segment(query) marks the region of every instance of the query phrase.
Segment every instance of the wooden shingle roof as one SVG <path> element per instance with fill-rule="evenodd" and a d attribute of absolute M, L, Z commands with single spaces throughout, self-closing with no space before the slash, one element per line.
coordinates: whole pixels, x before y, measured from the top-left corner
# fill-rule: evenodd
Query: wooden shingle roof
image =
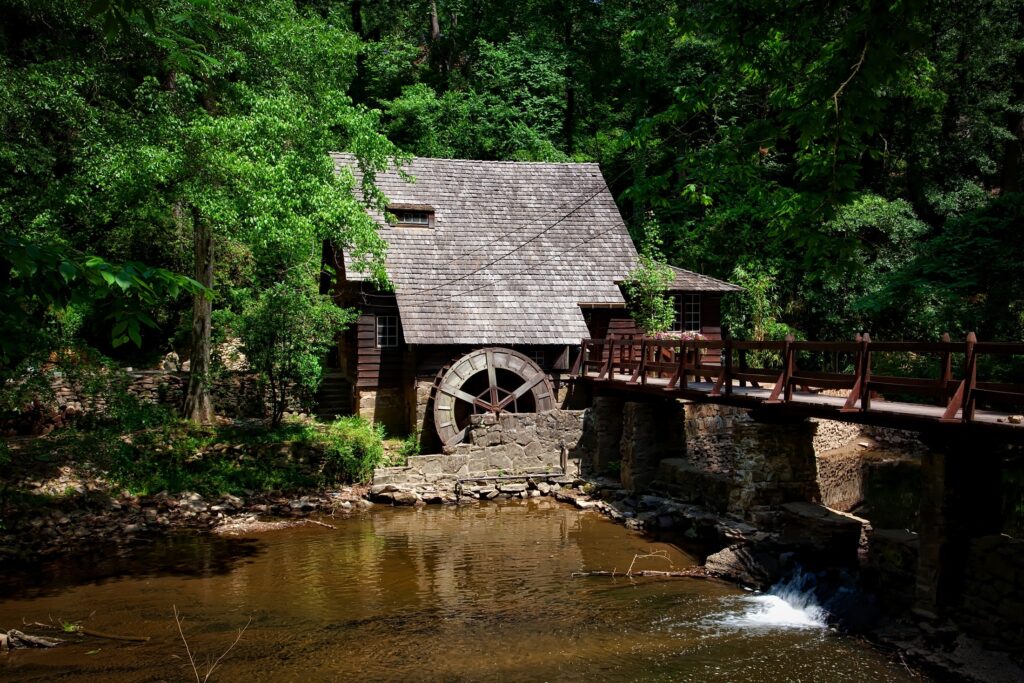
<path fill-rule="evenodd" d="M 377 175 L 376 182 L 392 205 L 429 206 L 434 209 L 434 228 L 399 227 L 388 224 L 377 210 L 371 211 L 388 246 L 386 268 L 395 288 L 406 343 L 417 344 L 576 344 L 589 333 L 579 304 L 625 305 L 618 284 L 637 263 L 637 253 L 597 164 L 510 162 L 415 158 L 402 170 L 416 178 L 411 184 L 391 170 Z M 351 154 L 333 154 L 336 168 L 359 173 Z M 363 279 L 346 260 L 346 275 L 349 280 Z"/>
<path fill-rule="evenodd" d="M 707 292 L 721 292 L 721 293 L 742 291 L 743 287 L 708 276 L 673 266 L 669 266 L 674 276 L 673 282 L 669 284 L 668 289 L 672 291 Z"/>

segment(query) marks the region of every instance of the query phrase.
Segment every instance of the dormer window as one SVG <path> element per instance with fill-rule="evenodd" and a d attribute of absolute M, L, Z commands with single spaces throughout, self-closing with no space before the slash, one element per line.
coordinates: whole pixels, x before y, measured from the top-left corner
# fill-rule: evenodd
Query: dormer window
<path fill-rule="evenodd" d="M 397 227 L 434 228 L 434 211 L 432 207 L 421 205 L 395 205 L 389 207 L 388 210 L 395 218 Z"/>

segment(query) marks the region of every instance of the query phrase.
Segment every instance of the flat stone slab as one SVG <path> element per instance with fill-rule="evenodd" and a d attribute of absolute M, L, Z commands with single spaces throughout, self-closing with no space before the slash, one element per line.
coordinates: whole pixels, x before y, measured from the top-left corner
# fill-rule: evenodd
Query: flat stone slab
<path fill-rule="evenodd" d="M 814 521 L 820 524 L 834 525 L 840 527 L 859 528 L 868 522 L 863 519 L 849 514 L 836 511 L 819 504 L 804 502 L 794 502 L 781 505 L 783 510 L 798 517 Z"/>

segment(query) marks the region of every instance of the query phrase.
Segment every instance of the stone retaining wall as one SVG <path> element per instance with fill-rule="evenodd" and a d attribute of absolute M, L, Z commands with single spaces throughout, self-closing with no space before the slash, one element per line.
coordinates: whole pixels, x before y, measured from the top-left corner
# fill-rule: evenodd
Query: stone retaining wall
<path fill-rule="evenodd" d="M 490 413 L 471 416 L 466 442 L 448 448 L 446 453 L 410 457 L 406 466 L 379 468 L 374 475 L 374 485 L 388 484 L 411 487 L 453 488 L 459 480 L 487 477 L 500 477 L 524 475 L 565 475 L 574 477 L 580 473 L 582 459 L 591 457 L 592 440 L 585 431 L 586 410 L 555 410 L 542 413 L 528 414 L 507 413 L 497 417 Z"/>
<path fill-rule="evenodd" d="M 263 417 L 270 397 L 265 392 L 261 393 L 257 375 L 247 372 L 229 372 L 215 379 L 212 386 L 213 401 L 218 414 L 233 417 Z M 184 393 L 187 388 L 190 373 L 186 371 L 144 370 L 131 370 L 126 372 L 123 381 L 127 392 L 145 402 L 176 407 L 182 405 Z M 80 386 L 62 374 L 56 372 L 51 382 L 58 411 L 72 413 L 103 412 L 106 408 L 106 400 L 102 395 L 88 396 Z M 289 401 L 289 409 L 299 410 L 298 402 L 293 396 Z"/>

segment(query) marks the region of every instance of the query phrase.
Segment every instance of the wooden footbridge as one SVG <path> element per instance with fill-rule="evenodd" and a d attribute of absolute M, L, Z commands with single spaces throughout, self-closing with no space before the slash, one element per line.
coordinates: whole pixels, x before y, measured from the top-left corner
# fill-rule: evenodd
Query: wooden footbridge
<path fill-rule="evenodd" d="M 951 342 L 947 334 L 940 342 L 872 342 L 867 334 L 851 342 L 770 341 L 692 340 L 639 337 L 616 339 L 584 339 L 571 373 L 576 380 L 592 383 L 598 392 L 618 391 L 751 408 L 780 417 L 813 417 L 921 431 L 987 433 L 1002 440 L 1024 443 L 1024 425 L 1019 417 L 1024 410 L 1024 385 L 986 380 L 1001 365 L 1005 369 L 1015 356 L 1024 358 L 1024 343 L 979 343 L 973 333 L 962 343 Z M 914 368 L 912 377 L 903 368 Z"/>

